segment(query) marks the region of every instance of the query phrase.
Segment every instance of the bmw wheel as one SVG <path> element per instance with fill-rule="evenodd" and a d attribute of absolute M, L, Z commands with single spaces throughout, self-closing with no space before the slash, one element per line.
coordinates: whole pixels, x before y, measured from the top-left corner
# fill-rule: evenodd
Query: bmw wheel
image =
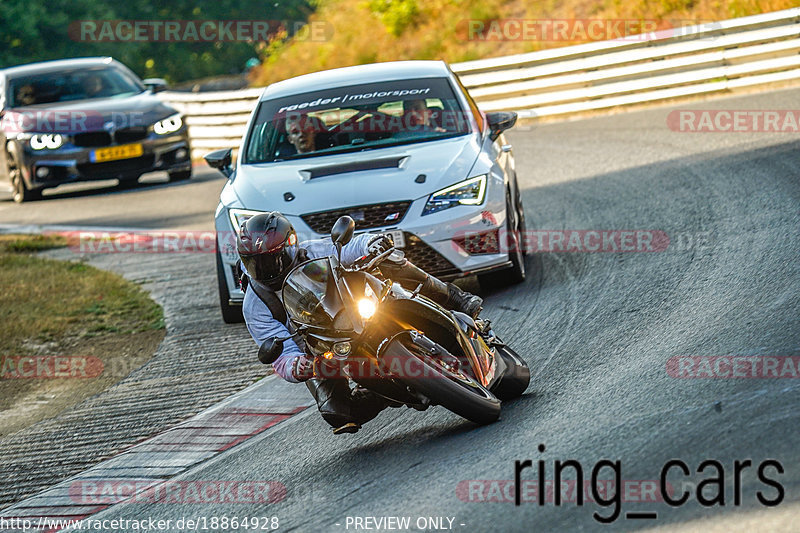
<path fill-rule="evenodd" d="M 42 195 L 42 191 L 29 189 L 25 183 L 22 173 L 15 156 L 11 151 L 6 151 L 7 170 L 13 190 L 13 199 L 15 203 L 21 203 L 41 199 Z"/>

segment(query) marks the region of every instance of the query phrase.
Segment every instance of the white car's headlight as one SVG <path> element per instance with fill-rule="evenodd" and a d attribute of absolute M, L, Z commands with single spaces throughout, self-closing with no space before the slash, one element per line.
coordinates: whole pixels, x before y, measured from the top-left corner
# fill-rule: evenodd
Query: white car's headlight
<path fill-rule="evenodd" d="M 30 145 L 32 149 L 37 150 L 49 149 L 51 150 L 56 149 L 62 146 L 64 142 L 63 136 L 59 134 L 33 134 L 30 138 Z"/>
<path fill-rule="evenodd" d="M 178 113 L 157 122 L 153 126 L 153 131 L 159 135 L 164 135 L 176 132 L 181 129 L 183 122 L 181 115 Z"/>
<path fill-rule="evenodd" d="M 481 175 L 458 183 L 434 193 L 430 197 L 424 208 L 422 215 L 433 213 L 459 205 L 479 205 L 483 202 L 485 198 L 487 179 L 487 175 Z"/>
<path fill-rule="evenodd" d="M 232 208 L 228 212 L 232 225 L 237 235 L 238 235 L 242 224 L 251 217 L 263 213 L 260 211 Z"/>

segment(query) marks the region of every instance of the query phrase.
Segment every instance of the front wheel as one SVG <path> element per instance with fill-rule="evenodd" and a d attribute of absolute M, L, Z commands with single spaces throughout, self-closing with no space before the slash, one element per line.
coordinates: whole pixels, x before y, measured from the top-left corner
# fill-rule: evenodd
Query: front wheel
<path fill-rule="evenodd" d="M 495 422 L 500 416 L 501 404 L 498 398 L 474 379 L 460 370 L 448 368 L 409 338 L 395 338 L 383 353 L 383 360 L 398 378 L 407 386 L 431 400 L 433 404 L 439 405 L 464 418 L 478 424 L 487 424 Z"/>
<path fill-rule="evenodd" d="M 26 185 L 20 168 L 13 153 L 10 151 L 6 152 L 7 170 L 13 190 L 13 200 L 16 204 L 41 199 L 42 195 L 42 191 L 29 189 Z"/>
<path fill-rule="evenodd" d="M 511 266 L 501 270 L 489 272 L 485 274 L 479 274 L 479 281 L 482 287 L 490 289 L 521 283 L 525 280 L 526 271 L 523 246 L 524 232 L 524 220 L 516 220 L 520 216 L 518 212 L 513 206 L 509 192 L 507 194 L 506 215 L 507 219 L 506 228 L 507 234 L 505 238 L 509 241 L 505 244 L 509 249 L 509 258 Z M 512 222 L 512 213 L 516 219 Z"/>
<path fill-rule="evenodd" d="M 231 305 L 230 300 L 229 291 L 224 271 L 225 267 L 218 252 L 216 255 L 216 261 L 218 285 L 220 304 L 220 308 L 223 320 L 226 324 L 240 323 L 244 322 L 242 307 Z"/>
<path fill-rule="evenodd" d="M 505 372 L 498 382 L 493 388 L 492 391 L 498 398 L 504 401 L 519 397 L 525 392 L 530 382 L 530 371 L 526 362 L 512 350 L 506 346 L 502 346 L 497 348 L 496 352 L 504 361 L 507 368 Z"/>

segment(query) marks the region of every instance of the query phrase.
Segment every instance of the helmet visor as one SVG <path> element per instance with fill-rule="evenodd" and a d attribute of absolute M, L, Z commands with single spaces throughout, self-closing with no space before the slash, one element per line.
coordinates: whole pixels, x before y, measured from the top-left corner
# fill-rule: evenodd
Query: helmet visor
<path fill-rule="evenodd" d="M 241 260 L 251 278 L 262 283 L 271 283 L 283 279 L 290 269 L 294 258 L 296 254 L 297 244 L 292 245 L 286 245 L 273 253 L 241 254 Z"/>

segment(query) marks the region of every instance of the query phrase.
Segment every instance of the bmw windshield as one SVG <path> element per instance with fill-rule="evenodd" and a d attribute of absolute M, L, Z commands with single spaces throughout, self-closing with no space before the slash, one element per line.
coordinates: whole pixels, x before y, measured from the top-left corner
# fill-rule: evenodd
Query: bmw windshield
<path fill-rule="evenodd" d="M 244 156 L 244 163 L 262 163 L 423 142 L 464 135 L 470 132 L 470 117 L 463 110 L 447 78 L 426 78 L 417 80 L 408 80 L 366 84 L 312 92 L 274 99 L 261 102 L 254 122 L 249 133 Z"/>
<path fill-rule="evenodd" d="M 129 96 L 143 92 L 145 88 L 140 82 L 121 69 L 110 67 L 86 68 L 42 73 L 17 77 L 10 80 L 8 93 L 9 108 L 98 98 L 121 97 Z"/>

